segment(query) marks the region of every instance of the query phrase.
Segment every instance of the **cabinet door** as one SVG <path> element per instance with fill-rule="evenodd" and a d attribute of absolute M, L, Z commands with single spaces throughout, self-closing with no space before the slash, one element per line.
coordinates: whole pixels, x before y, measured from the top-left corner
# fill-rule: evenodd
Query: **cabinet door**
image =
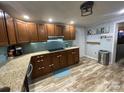
<path fill-rule="evenodd" d="M 0 46 L 8 45 L 8 41 L 6 29 L 4 17 L 4 14 L 2 10 L 0 10 Z"/>
<path fill-rule="evenodd" d="M 48 32 L 48 36 L 54 36 L 55 34 L 55 28 L 54 24 L 46 24 L 46 28 Z"/>
<path fill-rule="evenodd" d="M 44 58 L 42 64 L 44 65 L 41 67 L 44 67 L 43 72 L 44 75 L 49 73 L 52 72 L 52 63 L 50 54 L 46 54 L 45 56 L 44 54 Z"/>
<path fill-rule="evenodd" d="M 37 27 L 35 23 L 27 23 L 27 29 L 29 33 L 30 41 L 33 42 L 37 42 L 38 40 L 38 38 Z"/>
<path fill-rule="evenodd" d="M 31 63 L 33 66 L 32 79 L 34 79 L 47 74 L 51 72 L 52 72 L 52 65 L 51 58 L 49 54 L 44 54 L 46 55 L 41 55 L 32 57 L 31 59 Z"/>
<path fill-rule="evenodd" d="M 43 24 L 38 24 L 38 35 L 39 41 L 47 41 L 48 37 L 48 32 L 47 34 L 46 26 Z"/>
<path fill-rule="evenodd" d="M 64 39 L 66 40 L 70 40 L 71 39 L 70 32 L 69 25 L 66 25 L 64 28 L 63 35 L 64 33 Z"/>
<path fill-rule="evenodd" d="M 75 40 L 75 27 L 72 25 L 66 25 L 64 31 L 64 39 L 67 40 Z"/>
<path fill-rule="evenodd" d="M 54 64 L 53 69 L 53 70 L 57 70 L 61 68 L 60 63 L 60 54 L 58 53 L 53 53 L 51 54 L 52 56 L 52 63 Z"/>
<path fill-rule="evenodd" d="M 60 67 L 62 68 L 67 67 L 68 63 L 67 65 L 67 52 L 66 51 L 62 51 L 61 53 L 60 51 L 60 60 L 59 64 L 60 62 Z"/>
<path fill-rule="evenodd" d="M 73 52 L 74 52 L 73 49 L 72 50 L 68 50 L 67 53 L 67 57 L 68 65 L 71 65 L 75 64 L 75 58 Z"/>
<path fill-rule="evenodd" d="M 63 36 L 63 34 L 64 26 L 60 25 L 55 25 L 55 36 Z"/>
<path fill-rule="evenodd" d="M 79 63 L 79 48 L 75 49 L 74 50 L 74 54 L 73 52 L 75 59 L 75 63 Z"/>
<path fill-rule="evenodd" d="M 37 78 L 43 75 L 43 72 L 41 72 L 42 68 L 41 69 L 42 65 L 42 61 L 38 58 L 36 57 L 38 56 L 33 56 L 35 57 L 31 57 L 31 64 L 33 65 L 33 69 L 31 77 L 33 79 Z"/>
<path fill-rule="evenodd" d="M 7 28 L 7 30 L 9 42 L 10 45 L 15 44 L 16 44 L 16 35 L 15 30 L 14 21 L 12 17 L 5 12 L 5 16 Z"/>
<path fill-rule="evenodd" d="M 24 43 L 29 42 L 29 34 L 26 28 L 26 22 L 18 20 L 15 20 L 15 25 L 17 38 L 17 42 L 20 43 Z"/>
<path fill-rule="evenodd" d="M 69 29 L 70 27 L 70 32 L 71 38 L 69 39 L 74 40 L 75 40 L 75 27 L 73 25 L 70 25 Z"/>

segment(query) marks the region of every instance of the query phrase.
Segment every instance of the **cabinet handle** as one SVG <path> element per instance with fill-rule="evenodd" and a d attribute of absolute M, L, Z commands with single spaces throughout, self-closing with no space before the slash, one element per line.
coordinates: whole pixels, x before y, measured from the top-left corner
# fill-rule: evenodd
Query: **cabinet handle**
<path fill-rule="evenodd" d="M 41 70 L 43 68 L 39 67 L 38 69 Z"/>
<path fill-rule="evenodd" d="M 50 68 L 52 65 L 49 65 Z"/>
<path fill-rule="evenodd" d="M 42 58 L 41 62 L 45 61 L 43 60 Z"/>
<path fill-rule="evenodd" d="M 38 55 L 37 58 L 40 58 Z"/>
<path fill-rule="evenodd" d="M 41 60 L 36 61 L 39 63 L 40 61 Z"/>
<path fill-rule="evenodd" d="M 58 59 L 60 56 L 57 56 Z"/>
<path fill-rule="evenodd" d="M 62 55 L 59 55 L 60 58 Z"/>
<path fill-rule="evenodd" d="M 50 65 L 53 66 L 54 66 L 54 64 Z"/>
<path fill-rule="evenodd" d="M 45 67 L 42 67 L 43 70 Z"/>
<path fill-rule="evenodd" d="M 41 59 L 43 56 L 40 56 Z"/>
<path fill-rule="evenodd" d="M 72 54 L 75 54 L 75 52 L 72 52 Z"/>

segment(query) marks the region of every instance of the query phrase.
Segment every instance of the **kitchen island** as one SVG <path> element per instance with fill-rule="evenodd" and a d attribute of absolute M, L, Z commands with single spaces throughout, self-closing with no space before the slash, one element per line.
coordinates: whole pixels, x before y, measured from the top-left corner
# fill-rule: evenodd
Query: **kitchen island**
<path fill-rule="evenodd" d="M 34 56 L 39 55 L 52 53 L 50 52 L 46 50 L 47 51 L 41 51 L 37 52 L 24 55 L 21 56 L 10 61 L 8 61 L 8 63 L 4 65 L 4 66 L 0 68 L 0 88 L 5 87 L 10 87 L 10 91 L 13 92 L 19 92 L 23 91 L 23 87 L 26 74 L 27 74 L 28 66 L 29 66 L 31 57 Z M 77 48 L 79 47 L 67 47 L 69 48 L 65 48 L 64 50 L 68 50 Z M 60 51 L 64 51 L 62 50 L 57 50 Z M 56 50 L 55 52 L 57 52 Z"/>

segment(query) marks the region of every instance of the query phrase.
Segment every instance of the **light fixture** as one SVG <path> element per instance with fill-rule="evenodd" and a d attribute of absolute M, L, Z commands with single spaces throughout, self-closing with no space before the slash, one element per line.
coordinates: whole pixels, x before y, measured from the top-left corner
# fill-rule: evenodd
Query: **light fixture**
<path fill-rule="evenodd" d="M 123 9 L 119 11 L 118 14 L 123 14 L 124 13 L 124 9 Z"/>
<path fill-rule="evenodd" d="M 92 14 L 94 12 L 92 10 L 94 3 L 93 1 L 87 1 L 83 3 L 80 7 L 81 12 L 81 16 L 87 16 Z"/>
<path fill-rule="evenodd" d="M 51 22 L 53 21 L 52 18 L 49 18 L 48 21 Z"/>
<path fill-rule="evenodd" d="M 24 19 L 28 20 L 29 18 L 30 20 L 29 16 L 25 15 L 24 16 L 23 15 Z"/>
<path fill-rule="evenodd" d="M 70 24 L 74 24 L 74 21 L 70 21 Z"/>

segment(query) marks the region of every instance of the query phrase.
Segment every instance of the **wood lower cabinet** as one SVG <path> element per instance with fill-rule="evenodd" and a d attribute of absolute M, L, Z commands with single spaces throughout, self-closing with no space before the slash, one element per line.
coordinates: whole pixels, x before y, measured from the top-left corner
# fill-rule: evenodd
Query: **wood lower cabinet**
<path fill-rule="evenodd" d="M 6 28 L 5 23 L 4 17 L 4 13 L 1 9 L 0 11 L 0 46 L 4 46 L 8 45 L 8 40 Z"/>
<path fill-rule="evenodd" d="M 60 52 L 56 52 L 51 54 L 52 56 L 52 62 L 54 66 L 53 67 L 54 70 L 59 70 L 57 69 L 63 68 L 67 66 L 67 57 L 66 59 L 67 55 L 66 57 L 66 51 L 62 51 Z"/>
<path fill-rule="evenodd" d="M 18 43 L 16 41 L 16 35 L 15 30 L 14 21 L 12 17 L 8 14 L 5 12 L 4 11 L 6 23 L 8 36 L 9 42 L 10 45 Z"/>
<path fill-rule="evenodd" d="M 17 43 L 23 43 L 30 42 L 29 34 L 27 30 L 26 23 L 26 22 L 18 20 L 15 20 L 15 24 L 16 32 L 17 39 Z"/>
<path fill-rule="evenodd" d="M 74 50 L 74 55 L 75 63 L 79 63 L 80 59 L 79 61 L 79 48 L 75 49 Z"/>
<path fill-rule="evenodd" d="M 27 26 L 27 30 L 29 33 L 30 42 L 37 42 L 38 41 L 38 37 L 37 26 L 35 23 L 29 23 L 28 21 Z"/>
<path fill-rule="evenodd" d="M 61 53 L 60 51 L 60 57 L 59 61 L 60 65 L 60 68 L 63 68 L 68 66 L 67 61 L 67 52 L 66 51 L 62 51 Z"/>
<path fill-rule="evenodd" d="M 34 79 L 47 74 L 52 72 L 66 67 L 77 63 L 79 62 L 79 48 L 75 48 L 77 49 L 73 49 L 62 51 L 56 52 L 42 55 L 34 56 L 31 58 L 31 63 L 33 66 L 32 79 Z"/>
<path fill-rule="evenodd" d="M 79 62 L 79 48 L 75 49 L 72 49 L 67 51 L 67 59 L 68 65 L 72 65 L 75 64 Z"/>
<path fill-rule="evenodd" d="M 52 67 L 51 58 L 49 54 L 47 54 L 43 55 L 33 56 L 31 59 L 31 63 L 33 66 L 32 79 L 34 79 L 43 75 L 45 75 L 51 72 L 52 72 Z"/>
<path fill-rule="evenodd" d="M 51 54 L 52 58 L 52 63 L 54 64 L 53 69 L 54 71 L 60 69 L 60 53 L 59 52 L 57 53 L 58 52 L 54 53 Z"/>
<path fill-rule="evenodd" d="M 38 35 L 39 41 L 44 41 L 42 42 L 47 41 L 48 37 L 48 32 L 47 32 L 45 24 L 38 24 Z"/>

